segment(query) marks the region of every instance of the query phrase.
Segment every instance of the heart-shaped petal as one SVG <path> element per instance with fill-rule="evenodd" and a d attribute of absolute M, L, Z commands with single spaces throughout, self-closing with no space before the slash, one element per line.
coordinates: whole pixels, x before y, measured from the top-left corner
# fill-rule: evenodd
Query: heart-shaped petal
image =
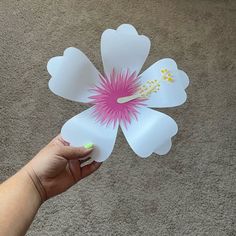
<path fill-rule="evenodd" d="M 121 126 L 122 130 L 129 144 L 134 151 L 137 155 L 144 158 L 150 156 L 154 152 L 160 152 L 160 154 L 165 153 L 169 147 L 166 147 L 166 140 L 170 140 L 172 136 L 176 135 L 178 128 L 176 122 L 169 116 L 157 111 L 151 109 L 146 107 L 141 107 L 138 109 L 139 113 L 137 117 L 137 120 L 133 119 L 131 123 L 126 128 L 123 123 Z"/>
<path fill-rule="evenodd" d="M 48 71 L 52 77 L 49 82 L 49 87 L 52 92 L 64 98 L 74 101 L 86 103 L 90 102 L 89 96 L 93 95 L 90 90 L 99 83 L 99 72 L 95 67 L 90 61 L 85 54 L 84 54 L 78 49 L 72 47 L 66 49 L 63 56 L 55 57 L 49 60 L 47 67 Z"/>
<path fill-rule="evenodd" d="M 88 143 L 93 143 L 95 147 L 91 155 L 93 159 L 99 162 L 103 161 L 109 157 L 113 149 L 115 143 L 118 127 L 118 122 L 115 126 L 113 125 L 103 125 L 99 122 L 97 122 L 92 114 L 94 110 L 94 106 L 90 108 L 75 116 L 66 122 L 63 126 L 61 132 L 63 139 L 70 143 L 70 145 L 79 147 L 84 145 Z"/>
<path fill-rule="evenodd" d="M 142 84 L 144 84 L 151 80 L 156 80 L 159 84 L 159 89 L 156 93 L 152 93 L 146 102 L 147 106 L 150 107 L 160 108 L 167 107 L 172 107 L 177 106 L 183 104 L 186 100 L 187 96 L 185 90 L 189 83 L 188 75 L 183 71 L 178 69 L 175 60 L 168 58 L 164 59 L 160 60 L 155 63 L 142 73 L 139 77 Z"/>
<path fill-rule="evenodd" d="M 117 30 L 109 29 L 105 30 L 102 35 L 101 40 L 101 52 L 105 74 L 108 75 L 112 74 L 113 68 L 117 72 L 125 71 L 130 70 L 130 72 L 136 72 L 137 75 L 142 67 L 148 55 L 150 48 L 150 40 L 146 36 L 142 35 L 138 35 L 136 29 L 132 25 L 124 24 L 117 28 Z"/>

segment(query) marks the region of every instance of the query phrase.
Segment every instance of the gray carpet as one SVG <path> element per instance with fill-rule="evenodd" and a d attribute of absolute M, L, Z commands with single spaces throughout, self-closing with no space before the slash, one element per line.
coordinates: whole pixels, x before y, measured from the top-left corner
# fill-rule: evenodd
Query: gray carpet
<path fill-rule="evenodd" d="M 0 0 L 0 77 L 1 81 L 0 118 L 1 137 L 0 174 L 1 181 L 10 176 L 35 155 L 39 149 L 60 132 L 60 128 L 66 120 L 87 108 L 86 107 L 60 98 L 49 91 L 47 85 L 49 76 L 46 70 L 46 63 L 50 57 L 61 54 L 66 47 L 75 46 L 84 51 L 101 72 L 100 35 L 107 28 L 115 28 L 126 21 L 136 26 L 139 32 L 150 37 L 152 44 L 150 54 L 143 70 L 160 58 L 171 57 L 190 75 L 191 83 L 187 90 L 188 100 L 183 106 L 169 109 L 160 109 L 176 120 L 179 126 L 179 133 L 174 139 L 172 151 L 162 158 L 154 155 L 145 160 L 139 158 L 132 152 L 120 130 L 112 156 L 102 165 L 101 169 L 63 194 L 46 202 L 39 211 L 27 235 L 148 235 L 212 235 L 217 236 L 236 235 L 235 219 L 236 215 L 236 97 L 235 42 L 236 2 L 219 0 L 167 0 L 75 1 Z"/>

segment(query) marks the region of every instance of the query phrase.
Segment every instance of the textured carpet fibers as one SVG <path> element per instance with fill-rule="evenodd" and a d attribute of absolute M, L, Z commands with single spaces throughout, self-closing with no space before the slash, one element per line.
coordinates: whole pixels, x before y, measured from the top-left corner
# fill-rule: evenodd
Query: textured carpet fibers
<path fill-rule="evenodd" d="M 181 107 L 160 110 L 173 117 L 179 125 L 179 132 L 174 139 L 172 151 L 163 158 L 153 154 L 149 159 L 144 160 L 139 158 L 132 152 L 120 130 L 112 156 L 102 166 L 98 171 L 63 194 L 46 202 L 39 211 L 27 235 L 31 236 L 46 235 L 58 236 L 63 235 L 192 235 L 236 235 L 235 221 L 236 217 L 236 103 L 235 42 L 236 2 L 232 0 L 147 0 L 143 1 L 137 0 L 90 1 L 62 0 L 0 0 L 0 128 L 1 132 L 0 155 L 0 182 L 10 176 L 34 156 L 38 150 L 56 135 L 65 121 L 85 109 L 87 107 L 63 99 L 50 92 L 47 86 L 49 78 L 46 68 L 46 63 L 50 57 L 61 54 L 66 47 L 73 46 L 80 48 L 102 72 L 102 65 L 100 51 L 100 35 L 107 28 L 115 28 L 124 23 L 130 23 L 137 27 L 139 32 L 148 36 L 152 43 L 150 54 L 142 70 L 161 58 L 168 57 L 174 58 L 180 67 L 187 72 L 191 80 L 188 90 L 188 101 Z"/>

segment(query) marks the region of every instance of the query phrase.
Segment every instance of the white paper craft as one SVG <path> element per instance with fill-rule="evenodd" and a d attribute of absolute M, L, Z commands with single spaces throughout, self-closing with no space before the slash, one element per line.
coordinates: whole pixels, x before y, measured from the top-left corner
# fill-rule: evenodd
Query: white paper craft
<path fill-rule="evenodd" d="M 150 109 L 153 108 L 174 107 L 183 104 L 186 100 L 186 95 L 185 90 L 189 83 L 188 75 L 183 71 L 178 69 L 175 61 L 169 58 L 161 59 L 145 70 L 142 74 L 138 75 L 148 55 L 150 47 L 150 41 L 145 35 L 139 35 L 134 27 L 128 24 L 123 24 L 115 30 L 109 28 L 103 32 L 101 39 L 101 52 L 104 69 L 104 74 L 100 74 L 99 72 L 86 56 L 78 49 L 71 47 L 66 49 L 63 56 L 55 57 L 49 60 L 47 67 L 48 71 L 52 77 L 49 82 L 49 87 L 53 93 L 70 100 L 83 103 L 90 103 L 92 107 L 68 120 L 62 128 L 61 133 L 63 138 L 73 146 L 82 146 L 87 143 L 93 143 L 96 147 L 92 155 L 94 160 L 101 162 L 108 158 L 112 151 L 115 143 L 118 127 L 120 126 L 129 144 L 135 153 L 139 156 L 145 158 L 149 156 L 154 152 L 160 155 L 168 153 L 171 147 L 171 139 L 177 132 L 177 123 L 170 117 L 160 112 Z"/>

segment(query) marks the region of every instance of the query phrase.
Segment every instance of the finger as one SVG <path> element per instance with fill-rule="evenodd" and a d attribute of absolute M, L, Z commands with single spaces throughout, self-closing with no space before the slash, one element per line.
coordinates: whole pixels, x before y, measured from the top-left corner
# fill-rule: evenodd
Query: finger
<path fill-rule="evenodd" d="M 93 149 L 93 148 L 76 147 L 68 146 L 64 146 L 63 149 L 60 150 L 61 153 L 60 154 L 65 158 L 68 160 L 71 160 L 85 157 L 91 153 Z"/>
<path fill-rule="evenodd" d="M 70 143 L 66 141 L 62 138 L 61 134 L 58 135 L 54 138 L 52 139 L 51 143 L 55 143 L 61 145 L 62 144 L 64 146 L 69 146 L 70 144 Z"/>
<path fill-rule="evenodd" d="M 92 157 L 88 157 L 84 159 L 80 159 L 80 164 L 82 164 L 92 159 L 90 158 Z"/>
<path fill-rule="evenodd" d="M 87 163 L 84 163 L 90 159 L 92 158 L 90 157 L 87 158 L 83 160 L 77 160 L 79 159 L 71 160 L 68 162 L 69 171 L 70 171 L 73 178 L 74 178 L 75 182 L 77 182 L 82 178 L 81 175 L 81 168 L 82 170 L 81 162 L 83 161 L 84 165 L 85 164 Z"/>
<path fill-rule="evenodd" d="M 74 183 L 78 182 L 81 178 L 81 170 L 80 161 L 78 160 L 70 160 L 68 164 L 68 166 L 72 176 L 73 177 L 75 182 Z"/>
<path fill-rule="evenodd" d="M 94 161 L 93 162 L 87 165 L 82 167 L 81 170 L 81 177 L 84 178 L 91 174 L 95 171 L 101 166 L 102 162 L 98 162 Z"/>
<path fill-rule="evenodd" d="M 65 146 L 69 146 L 70 144 L 70 143 L 66 141 L 62 138 L 61 134 L 60 134 L 55 138 L 59 138 L 57 139 Z"/>

